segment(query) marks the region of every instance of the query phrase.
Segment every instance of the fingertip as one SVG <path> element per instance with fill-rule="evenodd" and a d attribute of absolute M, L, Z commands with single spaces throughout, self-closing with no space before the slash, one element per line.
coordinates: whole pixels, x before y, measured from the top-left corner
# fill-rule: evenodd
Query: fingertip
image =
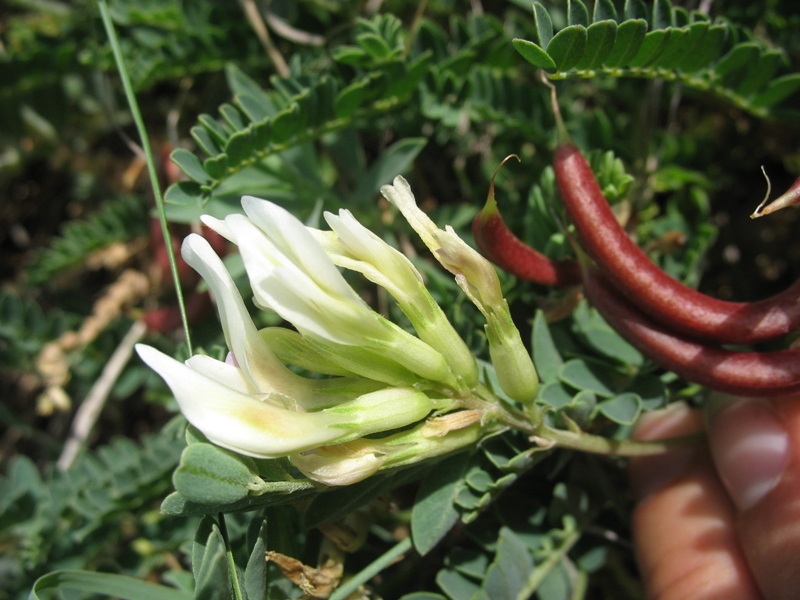
<path fill-rule="evenodd" d="M 760 597 L 738 544 L 733 525 L 734 509 L 715 473 L 706 446 L 701 445 L 673 450 L 663 455 L 631 460 L 630 467 L 631 482 L 639 499 L 633 515 L 634 540 L 638 562 L 649 598 L 663 600 L 682 600 L 693 598 L 728 600 L 753 600 Z M 649 414 L 637 425 L 634 435 L 637 439 L 657 439 L 686 435 L 703 429 L 702 413 L 680 403 L 664 411 Z"/>
<path fill-rule="evenodd" d="M 735 398 L 716 395 L 709 404 L 708 428 L 711 453 L 720 476 L 737 509 L 742 512 L 758 504 L 780 481 L 788 459 L 789 445 L 789 434 L 772 405 L 766 401 Z"/>
<path fill-rule="evenodd" d="M 738 400 L 719 407 L 719 400 L 709 420 L 709 436 L 715 462 L 737 509 L 735 520 L 740 543 L 754 576 L 765 597 L 772 599 L 796 598 L 800 568 L 800 400 L 790 399 L 777 401 Z"/>
<path fill-rule="evenodd" d="M 674 449 L 667 454 L 635 458 L 629 462 L 629 475 L 635 499 L 639 501 L 656 492 L 685 473 L 695 457 L 696 448 L 690 446 Z M 700 412 L 690 409 L 684 402 L 677 402 L 662 410 L 643 414 L 637 422 L 633 434 L 634 440 L 647 441 L 692 434 L 702 429 L 702 418 Z"/>

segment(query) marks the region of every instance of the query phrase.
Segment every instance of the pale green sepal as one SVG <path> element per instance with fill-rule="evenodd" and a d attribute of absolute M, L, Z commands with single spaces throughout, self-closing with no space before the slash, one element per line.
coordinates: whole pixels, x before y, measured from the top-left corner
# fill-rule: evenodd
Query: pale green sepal
<path fill-rule="evenodd" d="M 407 368 L 390 359 L 380 352 L 367 347 L 338 344 L 323 340 L 311 338 L 305 338 L 312 348 L 326 359 L 355 374 L 362 377 L 395 386 L 417 385 L 421 380 L 420 376 L 414 373 Z"/>
<path fill-rule="evenodd" d="M 525 404 L 533 404 L 539 388 L 538 376 L 530 355 L 524 345 L 518 331 L 506 314 L 491 314 L 485 327 L 489 344 L 490 357 L 502 390 L 512 399 Z"/>
<path fill-rule="evenodd" d="M 290 457 L 290 461 L 308 478 L 331 486 L 349 485 L 365 479 L 378 471 L 410 465 L 429 459 L 453 453 L 476 444 L 484 434 L 492 431 L 493 426 L 484 427 L 477 418 L 450 428 L 445 424 L 432 422 L 450 419 L 456 421 L 463 420 L 458 412 L 444 417 L 434 418 L 409 430 L 378 439 L 360 439 L 339 445 L 322 447 Z"/>
<path fill-rule="evenodd" d="M 279 359 L 288 364 L 319 374 L 346 376 L 353 375 L 353 372 L 328 359 L 317 351 L 303 336 L 296 331 L 282 327 L 267 327 L 258 331 L 260 335 Z"/>

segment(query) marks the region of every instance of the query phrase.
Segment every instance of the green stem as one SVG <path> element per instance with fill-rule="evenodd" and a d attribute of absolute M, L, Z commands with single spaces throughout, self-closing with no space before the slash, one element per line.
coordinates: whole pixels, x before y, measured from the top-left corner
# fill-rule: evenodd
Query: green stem
<path fill-rule="evenodd" d="M 225 546 L 226 556 L 230 578 L 235 600 L 244 600 L 245 597 L 241 588 L 230 542 L 224 517 L 224 513 L 218 513 L 218 523 Z"/>
<path fill-rule="evenodd" d="M 662 454 L 677 448 L 700 444 L 705 438 L 705 434 L 700 433 L 652 441 L 616 440 L 581 432 L 576 432 L 552 428 L 545 425 L 538 427 L 537 436 L 544 444 L 551 443 L 556 447 L 568 448 L 591 453 L 630 457 Z"/>
<path fill-rule="evenodd" d="M 340 586 L 330 595 L 329 600 L 344 600 L 352 594 L 361 586 L 393 562 L 403 554 L 412 549 L 412 541 L 409 536 L 398 543 L 361 571 L 346 581 Z"/>
<path fill-rule="evenodd" d="M 532 596 L 539 586 L 550 572 L 563 558 L 572 547 L 581 537 L 581 530 L 576 528 L 566 536 L 560 546 L 548 555 L 544 561 L 531 572 L 524 586 L 516 596 L 517 600 L 525 600 Z"/>
<path fill-rule="evenodd" d="M 150 180 L 169 261 L 175 290 L 183 324 L 185 336 L 189 354 L 193 355 L 193 350 L 183 294 L 178 272 L 176 259 L 173 247 L 154 158 L 149 139 L 133 88 L 114 26 L 105 0 L 98 0 L 98 6 L 105 30 L 108 37 L 132 117 L 137 128 L 141 143 L 144 152 Z"/>

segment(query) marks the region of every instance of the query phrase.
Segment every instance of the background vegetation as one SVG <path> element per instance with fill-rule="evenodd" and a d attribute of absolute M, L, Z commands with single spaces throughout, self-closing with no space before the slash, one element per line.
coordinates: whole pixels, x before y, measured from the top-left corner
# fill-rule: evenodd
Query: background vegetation
<path fill-rule="evenodd" d="M 754 222 L 746 218 L 765 193 L 759 167 L 764 164 L 775 189 L 786 189 L 799 172 L 800 13 L 792 0 L 705 2 L 590 2 L 585 17 L 578 2 L 545 1 L 533 15 L 528 2 L 495 0 L 364 1 L 328 0 L 217 1 L 117 0 L 109 5 L 158 162 L 174 240 L 197 228 L 198 215 L 234 212 L 243 192 L 277 201 L 311 224 L 326 210 L 349 207 L 363 223 L 412 254 L 447 313 L 478 356 L 487 355 L 477 314 L 414 242 L 407 226 L 378 198 L 378 187 L 403 172 L 437 224 L 450 223 L 469 240 L 469 223 L 483 204 L 493 170 L 511 152 L 523 160 L 503 167 L 496 185 L 501 212 L 519 236 L 554 257 L 569 254 L 549 164 L 555 142 L 552 111 L 536 65 L 549 68 L 569 130 L 591 158 L 610 201 L 631 210 L 638 238 L 669 273 L 718 297 L 748 300 L 781 290 L 800 276 L 800 240 L 796 212 Z M 511 434 L 490 440 L 475 452 L 320 495 L 273 495 L 229 506 L 204 506 L 173 494 L 172 474 L 186 446 L 183 423 L 163 382 L 129 354 L 133 339 L 143 339 L 174 355 L 186 355 L 183 333 L 139 143 L 94 1 L 12 0 L 0 17 L 0 455 L 0 599 L 25 598 L 38 578 L 65 568 L 119 574 L 160 584 L 164 597 L 229 597 L 224 545 L 229 540 L 247 598 L 301 597 L 302 592 L 261 556 L 269 548 L 317 567 L 320 551 L 339 556 L 325 540 L 344 528 L 363 537 L 335 562 L 364 585 L 353 597 L 506 598 L 523 591 L 545 599 L 642 597 L 629 542 L 630 499 L 621 461 L 567 452 L 531 453 L 527 440 Z M 505 289 L 544 382 L 539 401 L 596 433 L 624 437 L 638 414 L 679 398 L 702 404 L 703 390 L 660 371 L 622 341 L 577 297 L 504 276 Z M 641 17 L 662 45 L 646 56 L 629 41 L 605 49 L 597 36 L 580 49 L 569 32 L 546 51 L 546 14 L 556 32 L 611 18 L 621 24 Z M 195 345 L 220 354 L 225 342 L 201 285 L 188 272 L 181 274 Z M 159 597 L 126 579 L 110 579 L 109 593 Z M 705 38 L 694 53 L 681 53 L 691 34 L 702 29 Z M 386 299 L 365 288 L 374 305 L 402 320 Z M 243 281 L 243 269 L 232 254 L 227 265 Z M 260 325 L 276 324 L 269 315 L 254 313 Z M 223 533 L 215 514 L 226 511 Z M 51 577 L 41 588 L 65 582 Z"/>

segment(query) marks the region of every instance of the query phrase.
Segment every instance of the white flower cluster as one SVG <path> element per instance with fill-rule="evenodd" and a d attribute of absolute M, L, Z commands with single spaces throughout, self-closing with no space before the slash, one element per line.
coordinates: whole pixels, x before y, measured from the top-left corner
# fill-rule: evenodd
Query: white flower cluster
<path fill-rule="evenodd" d="M 476 442 L 489 428 L 487 414 L 461 406 L 457 399 L 467 397 L 479 382 L 476 360 L 425 287 L 418 271 L 406 257 L 359 223 L 348 210 L 324 214 L 331 231 L 310 229 L 281 207 L 253 197 L 242 198 L 245 215 L 231 215 L 222 220 L 204 217 L 204 223 L 239 247 L 257 306 L 277 313 L 297 330 L 269 328 L 258 332 L 228 271 L 205 239 L 192 234 L 183 242 L 183 258 L 204 277 L 215 297 L 230 354 L 224 363 L 199 354 L 181 363 L 149 346 L 137 346 L 140 357 L 166 380 L 187 420 L 215 444 L 245 455 L 263 458 L 288 457 L 306 476 L 330 485 L 345 485 L 362 479 L 382 469 L 400 466 L 453 451 Z M 504 391 L 516 401 L 532 403 L 538 387 L 536 372 L 509 315 L 494 268 L 450 229 L 440 230 L 417 206 L 406 180 L 400 177 L 380 191 L 397 207 L 486 318 L 491 357 Z M 339 267 L 359 272 L 392 295 L 415 329 L 416 337 L 372 310 L 345 281 Z M 294 364 L 330 377 L 310 378 L 298 375 L 283 362 L 288 354 L 296 358 Z M 384 437 L 365 437 L 385 431 Z"/>

